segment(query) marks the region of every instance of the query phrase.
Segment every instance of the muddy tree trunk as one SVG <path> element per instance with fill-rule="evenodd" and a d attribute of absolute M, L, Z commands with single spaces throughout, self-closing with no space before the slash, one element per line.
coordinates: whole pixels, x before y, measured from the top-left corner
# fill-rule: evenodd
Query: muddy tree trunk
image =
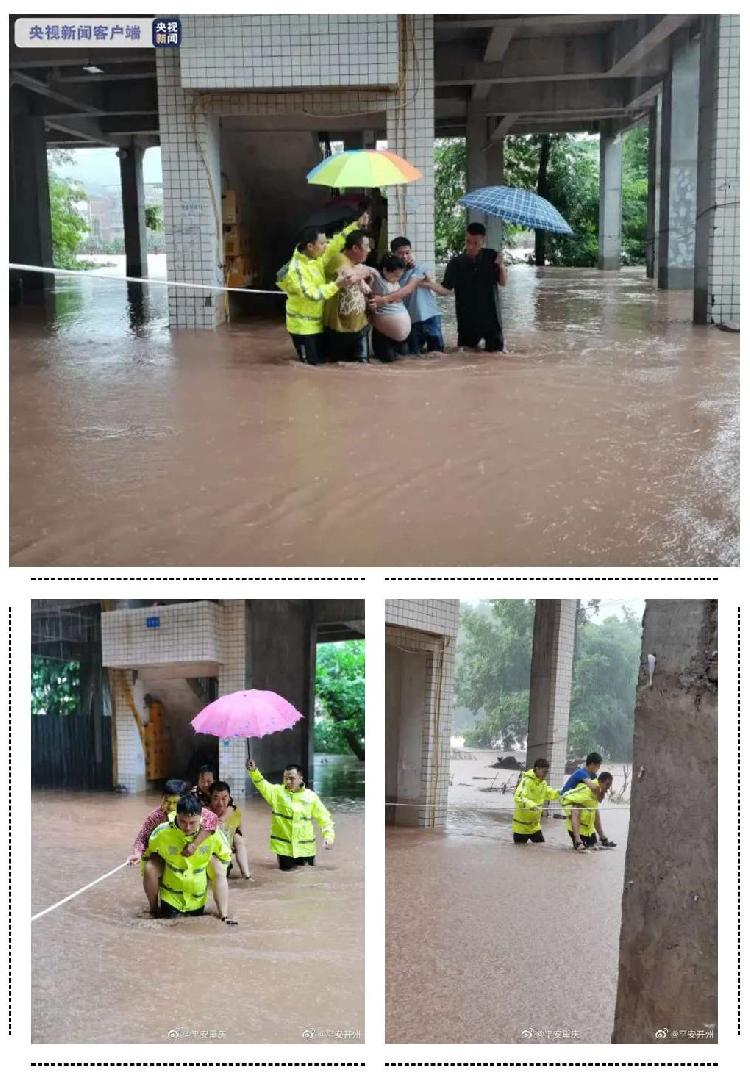
<path fill-rule="evenodd" d="M 355 733 L 347 729 L 344 729 L 343 734 L 350 748 L 360 762 L 365 760 L 365 751 Z"/>
<path fill-rule="evenodd" d="M 548 170 L 550 154 L 550 134 L 541 135 L 540 144 L 540 154 L 537 181 L 537 194 L 547 199 L 549 190 L 548 179 Z M 535 235 L 535 266 L 545 266 L 545 243 L 546 235 L 545 231 L 537 229 Z"/>

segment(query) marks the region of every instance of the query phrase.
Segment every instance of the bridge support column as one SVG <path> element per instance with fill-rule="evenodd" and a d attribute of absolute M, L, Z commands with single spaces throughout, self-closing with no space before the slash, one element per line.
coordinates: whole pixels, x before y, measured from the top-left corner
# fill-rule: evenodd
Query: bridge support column
<path fill-rule="evenodd" d="M 10 261 L 29 265 L 52 266 L 52 235 L 46 140 L 44 117 L 31 114 L 33 97 L 21 88 L 13 85 L 11 92 L 10 205 Z M 28 292 L 39 292 L 53 288 L 54 280 L 51 276 L 31 271 L 13 271 L 10 280 Z"/>
<path fill-rule="evenodd" d="M 600 185 L 599 208 L 599 243 L 598 266 L 600 270 L 619 270 L 621 263 L 622 170 L 622 133 L 603 126 L 600 136 Z"/>
<path fill-rule="evenodd" d="M 130 145 L 118 151 L 120 169 L 126 263 L 126 276 L 143 277 L 148 276 L 147 248 L 147 238 L 143 173 L 143 161 L 144 149 L 138 145 L 134 137 L 130 139 Z"/>
<path fill-rule="evenodd" d="M 549 782 L 552 787 L 560 787 L 564 782 L 576 627 L 578 600 L 536 600 L 530 680 L 529 725 L 527 748 L 527 768 L 531 768 L 536 757 L 545 757 L 551 764 Z"/>
<path fill-rule="evenodd" d="M 658 287 L 664 289 L 692 289 L 694 284 L 694 268 L 696 248 L 697 164 L 698 142 L 699 58 L 698 41 L 686 39 L 673 52 L 669 74 L 665 80 L 662 100 L 660 210 L 658 262 Z"/>
<path fill-rule="evenodd" d="M 647 223 L 646 258 L 646 276 L 654 280 L 657 274 L 660 200 L 660 178 L 661 112 L 661 95 L 659 93 L 649 116 L 648 155 Z"/>

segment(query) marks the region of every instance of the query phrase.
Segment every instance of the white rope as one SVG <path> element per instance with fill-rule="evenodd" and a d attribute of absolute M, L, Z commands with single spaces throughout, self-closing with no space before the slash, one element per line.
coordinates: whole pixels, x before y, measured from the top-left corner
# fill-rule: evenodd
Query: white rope
<path fill-rule="evenodd" d="M 113 869 L 56 903 L 31 917 L 32 922 L 68 902 L 118 871 L 129 864 L 127 861 L 120 864 Z"/>
<path fill-rule="evenodd" d="M 221 293 L 234 292 L 244 294 L 259 294 L 276 296 L 286 299 L 285 294 L 278 290 L 264 290 L 170 281 L 161 279 L 145 278 L 126 276 L 117 276 L 83 270 L 71 270 L 24 264 L 9 263 L 9 269 L 14 270 L 31 271 L 49 274 L 55 276 L 80 276 L 110 281 L 121 281 L 153 285 L 158 285 L 216 292 Z"/>

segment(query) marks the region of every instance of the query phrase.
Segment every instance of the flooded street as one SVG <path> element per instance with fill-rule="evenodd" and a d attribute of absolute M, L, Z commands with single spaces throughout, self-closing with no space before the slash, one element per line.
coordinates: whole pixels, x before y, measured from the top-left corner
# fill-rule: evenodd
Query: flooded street
<path fill-rule="evenodd" d="M 608 835 L 619 847 L 580 855 L 573 851 L 562 820 L 544 818 L 545 845 L 514 845 L 511 838 L 512 809 L 450 809 L 446 830 L 395 828 L 387 829 L 386 880 L 386 1040 L 393 1043 L 609 1043 L 613 1026 L 618 969 L 618 952 L 628 810 L 605 811 Z M 576 978 L 571 990 L 571 974 L 590 961 L 595 973 L 590 980 Z"/>
<path fill-rule="evenodd" d="M 118 282 L 82 278 L 61 282 L 48 310 L 13 309 L 11 327 L 11 562 L 20 566 L 235 566 L 416 565 L 701 566 L 735 564 L 738 558 L 738 336 L 690 324 L 692 293 L 658 293 L 639 267 L 608 276 L 593 270 L 514 268 L 504 297 L 507 356 L 461 353 L 388 365 L 305 367 L 294 362 L 283 324 L 269 315 L 284 303 L 268 297 L 263 317 L 245 316 L 214 333 L 168 332 L 164 287 L 150 284 L 142 295 Z"/>
<path fill-rule="evenodd" d="M 234 870 L 229 883 L 230 913 L 241 925 L 231 929 L 220 924 L 210 897 L 205 917 L 167 921 L 149 919 L 138 867 L 126 867 L 32 924 L 32 1041 L 44 1043 L 331 1043 L 364 1042 L 364 804 L 348 798 L 326 800 L 336 822 L 336 846 L 327 853 L 319 841 L 317 867 L 282 874 L 268 848 L 270 813 L 258 797 L 243 804 L 243 824 L 254 881 L 241 881 Z M 120 864 L 129 855 L 134 837 L 147 813 L 158 803 L 158 795 L 119 796 L 111 794 L 34 792 L 32 799 L 32 915 L 53 904 Z"/>

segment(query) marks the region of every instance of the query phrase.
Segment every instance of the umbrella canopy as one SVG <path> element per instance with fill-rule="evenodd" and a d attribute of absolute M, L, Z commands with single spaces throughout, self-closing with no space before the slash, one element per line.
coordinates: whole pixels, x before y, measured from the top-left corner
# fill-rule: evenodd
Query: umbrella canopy
<path fill-rule="evenodd" d="M 367 202 L 367 196 L 349 195 L 342 195 L 328 202 L 311 213 L 304 223 L 304 227 L 313 226 L 322 227 L 336 223 L 340 221 L 355 220 L 359 215 L 360 204 Z"/>
<path fill-rule="evenodd" d="M 261 737 L 279 731 L 290 729 L 300 720 L 302 715 L 294 706 L 281 696 L 271 691 L 252 689 L 224 695 L 206 706 L 191 722 L 196 733 L 213 735 L 222 738 L 243 737 L 248 738 Z"/>
<path fill-rule="evenodd" d="M 570 235 L 574 232 L 557 209 L 547 200 L 533 192 L 521 189 L 502 186 L 491 186 L 474 190 L 461 197 L 458 202 L 467 207 L 502 219 L 508 222 L 524 225 L 529 228 Z"/>
<path fill-rule="evenodd" d="M 422 173 L 408 162 L 391 151 L 383 150 L 351 150 L 327 157 L 307 174 L 308 183 L 337 188 L 369 188 L 408 183 L 422 178 Z"/>

